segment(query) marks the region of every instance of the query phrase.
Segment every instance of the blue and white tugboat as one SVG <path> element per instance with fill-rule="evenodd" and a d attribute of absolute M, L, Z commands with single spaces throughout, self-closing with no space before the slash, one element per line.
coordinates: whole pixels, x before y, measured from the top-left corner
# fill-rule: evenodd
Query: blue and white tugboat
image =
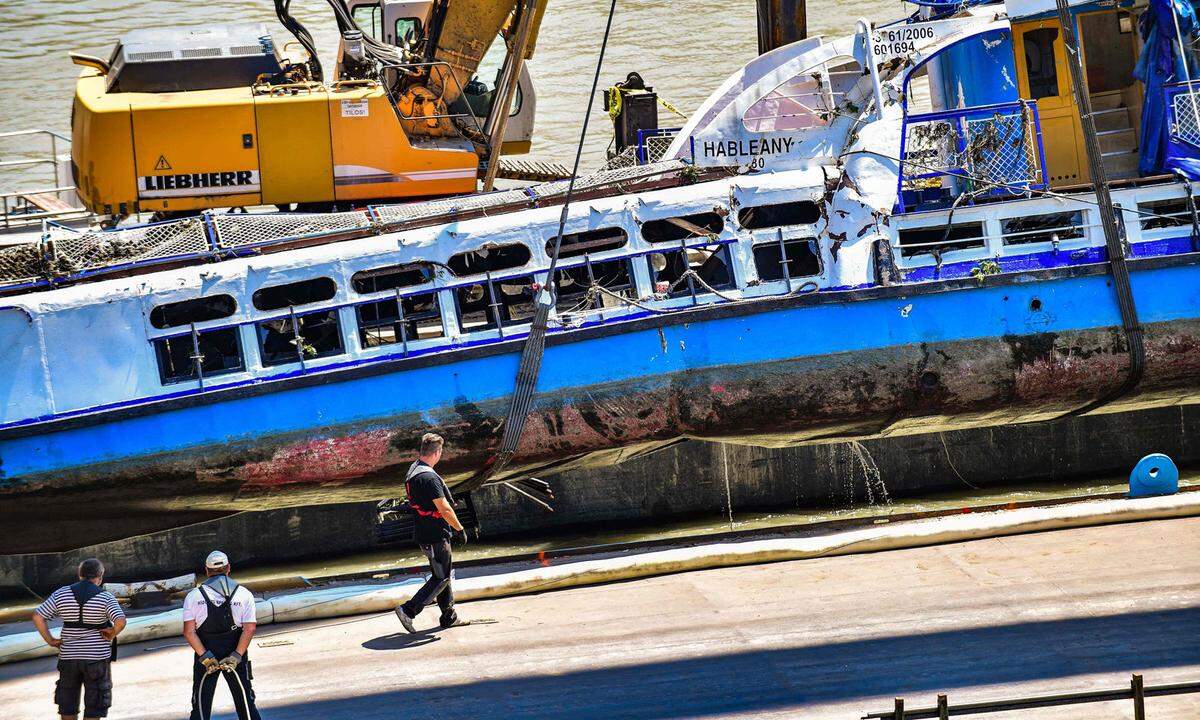
<path fill-rule="evenodd" d="M 590 174 L 577 180 L 551 277 L 566 181 L 469 197 L 321 215 L 213 214 L 141 227 L 80 234 L 50 227 L 42 241 L 0 253 L 0 515 L 69 516 L 84 502 L 103 500 L 136 509 L 235 509 L 378 498 L 393 494 L 421 431 L 447 436 L 446 476 L 455 483 L 511 480 L 583 463 L 607 463 L 687 437 L 779 444 L 1047 420 L 1074 413 L 1118 410 L 1126 400 L 1176 402 L 1200 387 L 1200 225 L 1191 181 L 1200 175 L 1200 88 L 1192 85 L 1196 20 L 1188 3 L 1014 1 L 917 5 L 912 17 L 831 40 L 813 37 L 757 57 L 716 89 L 657 162 Z M 534 321 L 540 302 L 548 309 L 545 333 Z"/>

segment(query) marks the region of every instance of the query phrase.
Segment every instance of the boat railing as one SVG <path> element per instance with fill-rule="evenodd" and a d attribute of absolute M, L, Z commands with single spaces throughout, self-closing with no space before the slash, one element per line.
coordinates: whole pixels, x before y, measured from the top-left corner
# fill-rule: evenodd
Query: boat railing
<path fill-rule="evenodd" d="M 1020 101 L 905 116 L 902 130 L 897 208 L 898 213 L 927 210 L 974 202 L 979 199 L 1027 194 L 1047 187 L 1044 152 L 1039 116 L 1034 101 Z"/>
<path fill-rule="evenodd" d="M 682 129 L 678 127 L 672 128 L 661 128 L 637 131 L 637 148 L 636 157 L 638 165 L 646 165 L 662 161 L 666 152 Z"/>
<path fill-rule="evenodd" d="M 1167 83 L 1163 86 L 1164 101 L 1169 113 L 1168 124 L 1171 141 L 1184 143 L 1200 150 L 1200 80 L 1191 82 Z"/>
<path fill-rule="evenodd" d="M 45 129 L 29 129 L 0 133 L 0 145 L 4 150 L 0 155 L 0 208 L 0 228 L 5 230 L 35 226 L 46 220 L 87 217 L 91 214 L 77 201 L 76 187 L 65 180 L 60 172 L 59 152 L 70 147 L 71 139 L 60 133 Z M 39 180 L 41 186 L 21 187 L 32 181 L 31 172 L 49 180 Z M 19 149 L 11 149 L 15 141 L 26 145 Z M 42 147 L 31 149 L 27 146 L 31 141 Z"/>

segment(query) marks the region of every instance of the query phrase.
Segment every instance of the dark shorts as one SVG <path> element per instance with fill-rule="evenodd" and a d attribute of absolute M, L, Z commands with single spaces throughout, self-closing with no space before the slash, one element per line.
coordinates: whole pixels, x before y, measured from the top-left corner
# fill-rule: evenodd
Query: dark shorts
<path fill-rule="evenodd" d="M 59 660 L 58 665 L 59 676 L 54 695 L 54 701 L 58 706 L 60 715 L 75 715 L 79 713 L 80 690 L 83 689 L 84 718 L 99 718 L 106 717 L 112 698 L 112 683 L 110 669 L 110 661 Z"/>

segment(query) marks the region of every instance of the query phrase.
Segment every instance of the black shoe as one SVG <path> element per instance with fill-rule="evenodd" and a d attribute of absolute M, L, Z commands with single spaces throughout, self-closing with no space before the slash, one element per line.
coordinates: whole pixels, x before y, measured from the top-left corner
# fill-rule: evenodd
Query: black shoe
<path fill-rule="evenodd" d="M 461 623 L 456 613 L 448 618 L 443 616 L 439 624 L 441 629 L 445 630 Z"/>
<path fill-rule="evenodd" d="M 413 624 L 413 617 L 409 616 L 403 605 L 396 607 L 394 612 L 400 621 L 405 630 L 409 633 L 415 633 L 417 632 Z"/>

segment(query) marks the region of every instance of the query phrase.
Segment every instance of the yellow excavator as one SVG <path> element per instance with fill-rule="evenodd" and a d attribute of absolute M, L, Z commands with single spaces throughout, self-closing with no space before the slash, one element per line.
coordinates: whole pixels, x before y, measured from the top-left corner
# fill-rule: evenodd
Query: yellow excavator
<path fill-rule="evenodd" d="M 532 55 L 546 0 L 328 0 L 341 35 L 335 71 L 327 78 L 310 34 L 290 13 L 290 0 L 275 0 L 276 15 L 295 40 L 281 46 L 263 24 L 139 30 L 122 35 L 109 60 L 73 53 L 72 60 L 84 68 L 77 82 L 72 115 L 72 168 L 79 197 L 92 212 L 115 219 L 142 212 L 167 217 L 213 208 L 267 205 L 287 210 L 335 210 L 388 200 L 437 197 L 491 189 L 501 154 L 528 152 L 536 101 L 524 61 Z"/>

